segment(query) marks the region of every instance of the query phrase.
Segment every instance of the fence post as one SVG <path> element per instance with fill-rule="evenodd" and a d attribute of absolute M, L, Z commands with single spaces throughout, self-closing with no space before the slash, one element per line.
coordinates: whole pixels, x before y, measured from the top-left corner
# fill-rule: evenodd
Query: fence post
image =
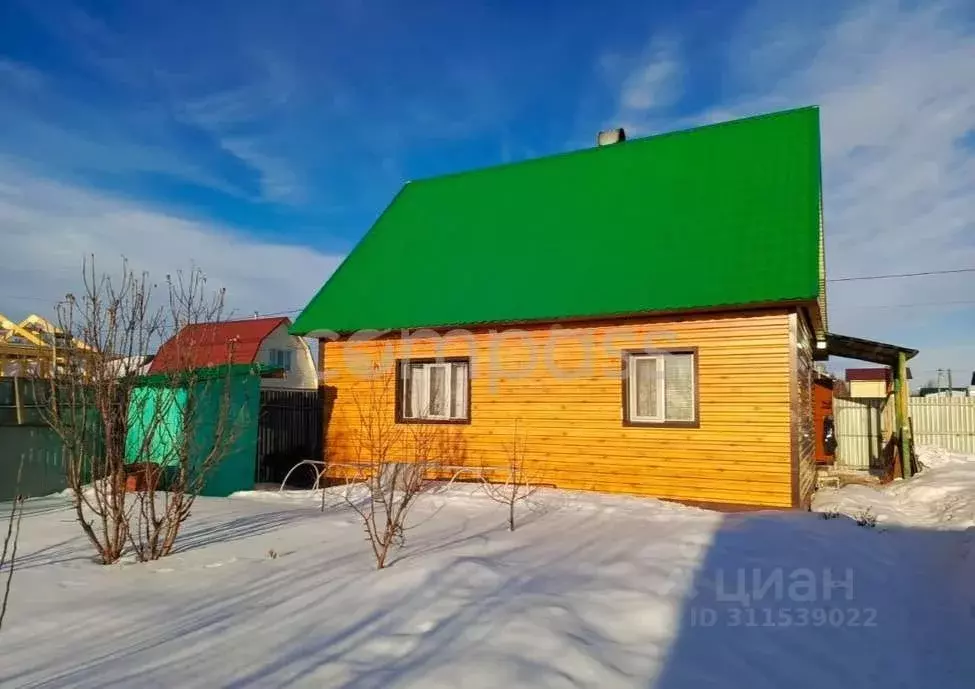
<path fill-rule="evenodd" d="M 909 416 L 908 399 L 909 392 L 907 380 L 906 355 L 902 350 L 898 355 L 897 378 L 897 407 L 900 436 L 902 467 L 902 477 L 907 479 L 912 477 L 912 463 L 910 437 L 910 431 L 908 421 Z"/>
<path fill-rule="evenodd" d="M 24 415 L 23 402 L 20 387 L 20 380 L 18 376 L 14 376 L 13 380 L 16 421 L 16 425 L 23 425 L 24 421 Z"/>

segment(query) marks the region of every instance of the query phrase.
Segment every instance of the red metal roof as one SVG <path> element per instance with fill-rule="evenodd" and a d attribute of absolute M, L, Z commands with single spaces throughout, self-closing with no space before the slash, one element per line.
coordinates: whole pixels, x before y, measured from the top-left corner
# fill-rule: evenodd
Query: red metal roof
<path fill-rule="evenodd" d="M 262 343 L 273 331 L 283 324 L 290 325 L 289 318 L 275 317 L 197 324 L 186 326 L 176 335 L 161 346 L 149 369 L 149 374 L 228 364 L 255 364 Z"/>
<path fill-rule="evenodd" d="M 866 368 L 846 369 L 846 379 L 849 381 L 891 381 L 891 369 L 886 368 Z"/>

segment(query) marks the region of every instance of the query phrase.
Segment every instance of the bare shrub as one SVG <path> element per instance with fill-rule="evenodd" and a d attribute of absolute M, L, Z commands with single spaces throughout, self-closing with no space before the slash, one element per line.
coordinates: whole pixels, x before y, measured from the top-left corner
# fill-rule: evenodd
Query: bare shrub
<path fill-rule="evenodd" d="M 130 545 L 139 561 L 152 560 L 169 554 L 208 473 L 226 456 L 232 446 L 237 419 L 231 407 L 232 342 L 215 366 L 199 370 L 193 363 L 192 348 L 209 344 L 176 337 L 164 373 L 146 378 L 143 374 L 146 357 L 188 325 L 219 323 L 223 308 L 223 290 L 210 291 L 199 268 L 167 277 L 159 295 L 146 274 L 135 274 L 124 261 L 119 276 L 96 272 L 94 258 L 84 262 L 82 295 L 68 295 L 58 306 L 58 328 L 71 346 L 51 375 L 46 419 L 63 441 L 67 478 L 77 519 L 102 564 L 117 562 Z M 207 413 L 206 433 L 196 432 Z M 127 491 L 127 481 L 136 481 L 136 491 Z"/>
<path fill-rule="evenodd" d="M 405 546 L 410 512 L 418 497 L 427 491 L 438 476 L 444 449 L 448 445 L 443 426 L 419 423 L 396 425 L 393 411 L 395 402 L 395 371 L 383 369 L 374 363 L 366 391 L 353 393 L 358 422 L 355 447 L 358 470 L 350 479 L 361 483 L 366 489 L 364 498 L 360 499 L 352 491 L 346 490 L 346 500 L 361 520 L 378 569 L 388 566 L 391 548 Z"/>
<path fill-rule="evenodd" d="M 878 520 L 877 516 L 873 512 L 869 507 L 864 510 L 857 512 L 854 517 L 855 520 L 858 525 L 867 528 L 876 528 Z"/>
<path fill-rule="evenodd" d="M 516 420 L 511 439 L 504 444 L 504 450 L 507 461 L 507 475 L 503 483 L 485 481 L 485 490 L 493 500 L 507 506 L 508 510 L 508 522 L 509 530 L 513 532 L 516 527 L 515 517 L 517 504 L 529 498 L 537 491 L 538 487 L 532 485 L 529 477 L 526 472 L 526 437 L 519 429 L 517 420 Z"/>
<path fill-rule="evenodd" d="M 24 502 L 23 497 L 18 494 L 11 503 L 2 548 L 0 552 L 0 574 L 6 569 L 6 577 L 3 584 L 2 599 L 0 599 L 0 629 L 1 631 L 6 614 L 14 574 L 21 522 L 23 514 Z M 23 466 L 18 472 L 18 486 L 19 486 Z"/>
<path fill-rule="evenodd" d="M 141 479 L 139 489 L 135 493 L 135 508 L 130 522 L 129 539 L 139 561 L 155 560 L 171 554 L 181 527 L 190 516 L 192 507 L 211 473 L 231 452 L 243 426 L 252 420 L 232 406 L 232 389 L 235 384 L 229 365 L 210 369 L 182 371 L 180 376 L 165 374 L 163 387 L 154 389 L 156 406 L 140 416 L 149 419 L 149 433 L 143 435 L 141 442 L 130 448 L 130 456 L 139 460 L 136 476 Z M 183 420 L 183 432 L 173 437 L 163 422 L 176 414 Z M 135 414 L 140 414 L 141 403 L 133 402 Z M 159 448 L 160 435 L 167 445 Z M 201 435 L 196 431 L 202 426 L 207 432 Z M 177 389 L 181 395 L 169 394 Z"/>

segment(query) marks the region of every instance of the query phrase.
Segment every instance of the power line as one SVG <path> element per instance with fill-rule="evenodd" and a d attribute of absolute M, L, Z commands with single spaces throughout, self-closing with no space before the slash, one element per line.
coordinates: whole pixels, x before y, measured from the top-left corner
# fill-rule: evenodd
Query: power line
<path fill-rule="evenodd" d="M 825 281 L 831 283 L 842 282 L 909 278 L 914 277 L 969 273 L 975 273 L 975 268 L 961 268 L 955 269 L 937 270 L 905 273 L 842 277 L 838 278 L 829 278 Z M 962 300 L 908 304 L 888 304 L 859 306 L 854 308 L 906 308 L 928 306 L 961 305 L 975 303 L 975 300 Z M 288 315 L 302 312 L 302 307 L 278 311 L 256 313 L 257 316 L 267 316 Z M 1 295 L 5 299 L 46 302 L 50 300 L 38 297 L 15 295 Z"/>
<path fill-rule="evenodd" d="M 924 276 L 954 274 L 975 272 L 975 268 L 963 268 L 959 269 L 938 270 L 908 273 L 859 276 L 836 278 L 830 278 L 825 281 L 829 282 L 841 282 L 903 278 Z"/>
<path fill-rule="evenodd" d="M 843 308 L 860 309 L 879 309 L 902 308 L 929 307 L 954 306 L 963 305 L 971 305 L 975 304 L 975 300 L 953 300 L 951 301 L 941 301 L 894 304 L 888 304 L 844 305 Z"/>

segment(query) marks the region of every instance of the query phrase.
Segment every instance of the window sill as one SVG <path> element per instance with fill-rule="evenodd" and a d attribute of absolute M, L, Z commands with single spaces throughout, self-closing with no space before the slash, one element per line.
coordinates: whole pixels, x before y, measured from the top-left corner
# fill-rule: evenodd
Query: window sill
<path fill-rule="evenodd" d="M 677 428 L 694 429 L 700 427 L 700 420 L 688 421 L 665 421 L 661 422 L 643 421 L 636 421 L 624 420 L 621 424 L 625 427 L 658 428 Z"/>
<path fill-rule="evenodd" d="M 428 424 L 432 425 L 453 426 L 470 426 L 471 419 L 417 419 L 397 418 L 395 422 L 406 426 Z"/>

